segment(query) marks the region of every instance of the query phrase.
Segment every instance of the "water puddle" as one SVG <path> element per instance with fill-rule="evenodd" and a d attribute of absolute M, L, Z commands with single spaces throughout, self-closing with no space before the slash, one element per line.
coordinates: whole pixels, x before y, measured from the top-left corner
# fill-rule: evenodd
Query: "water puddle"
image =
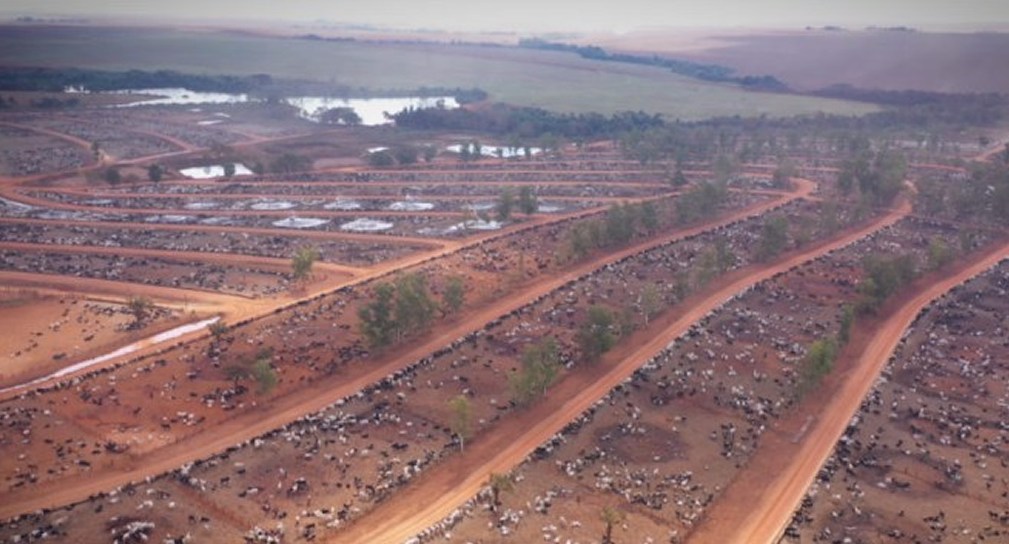
<path fill-rule="evenodd" d="M 305 218 L 292 217 L 272 222 L 272 225 L 277 227 L 286 228 L 302 229 L 313 228 L 329 223 L 330 220 L 318 218 Z"/>
<path fill-rule="evenodd" d="M 389 222 L 374 220 L 366 218 L 359 218 L 347 223 L 342 224 L 340 227 L 341 230 L 358 232 L 377 232 L 391 229 L 395 226 L 393 223 Z"/>
<path fill-rule="evenodd" d="M 209 165 L 207 166 L 202 166 L 186 168 L 179 171 L 183 176 L 193 179 L 210 179 L 225 176 L 224 165 Z M 239 163 L 234 164 L 235 171 L 234 176 L 252 175 L 253 173 L 250 169 L 243 164 Z"/>

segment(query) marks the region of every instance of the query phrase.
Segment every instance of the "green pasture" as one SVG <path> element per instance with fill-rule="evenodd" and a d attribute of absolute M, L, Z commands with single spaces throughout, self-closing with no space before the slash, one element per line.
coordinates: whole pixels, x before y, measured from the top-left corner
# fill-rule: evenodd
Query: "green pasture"
<path fill-rule="evenodd" d="M 849 115 L 864 114 L 878 109 L 866 104 L 801 96 L 746 91 L 732 85 L 714 84 L 679 76 L 659 68 L 589 60 L 567 53 L 494 47 L 352 42 L 329 42 L 221 32 L 141 29 L 68 27 L 4 27 L 0 33 L 0 66 L 72 67 L 113 70 L 136 69 L 167 69 L 199 74 L 240 74 L 267 73 L 275 77 L 315 80 L 371 90 L 400 90 L 424 87 L 478 87 L 488 92 L 492 100 L 523 106 L 535 106 L 559 112 L 597 112 L 606 114 L 633 109 L 662 114 L 666 119 L 694 120 L 728 115 L 777 117 L 820 112 Z"/>

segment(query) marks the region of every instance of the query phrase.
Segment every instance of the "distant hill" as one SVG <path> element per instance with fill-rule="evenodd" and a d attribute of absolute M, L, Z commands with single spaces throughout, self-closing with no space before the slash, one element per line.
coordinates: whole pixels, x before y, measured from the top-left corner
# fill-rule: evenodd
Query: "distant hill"
<path fill-rule="evenodd" d="M 669 53 L 693 61 L 727 66 L 741 73 L 769 74 L 794 89 L 810 91 L 840 84 L 866 89 L 931 91 L 936 92 L 988 92 L 1009 93 L 1009 33 L 935 33 L 888 30 L 840 31 L 813 29 L 809 31 L 758 35 L 723 35 L 716 38 L 719 43 L 704 49 L 697 48 L 685 50 L 683 40 L 671 34 L 665 43 L 659 33 L 621 36 L 605 42 L 607 49 L 641 53 Z"/>

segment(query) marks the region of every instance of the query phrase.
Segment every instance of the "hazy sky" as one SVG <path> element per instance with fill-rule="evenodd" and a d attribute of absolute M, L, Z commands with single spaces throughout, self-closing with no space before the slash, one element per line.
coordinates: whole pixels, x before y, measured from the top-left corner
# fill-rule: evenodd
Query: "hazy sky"
<path fill-rule="evenodd" d="M 755 27 L 796 27 L 831 24 L 851 27 L 905 25 L 918 27 L 1009 24 L 1009 0 L 596 0 L 201 0 L 0 0 L 0 13 L 7 15 L 50 15 L 131 16 L 308 21 L 323 19 L 334 22 L 356 23 L 405 28 L 434 28 L 458 30 L 535 30 L 623 31 L 648 26 Z"/>

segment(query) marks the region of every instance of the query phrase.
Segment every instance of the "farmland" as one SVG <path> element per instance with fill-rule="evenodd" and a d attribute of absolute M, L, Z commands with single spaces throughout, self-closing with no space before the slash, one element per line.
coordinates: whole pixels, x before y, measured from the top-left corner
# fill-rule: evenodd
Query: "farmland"
<path fill-rule="evenodd" d="M 975 540 L 1004 538 L 1009 509 L 1003 369 L 1009 232 L 1009 149 L 1002 98 L 987 97 L 988 120 L 948 120 L 974 101 L 877 106 L 753 91 L 673 75 L 656 67 L 590 60 L 571 53 L 482 45 L 301 39 L 235 31 L 24 25 L 0 35 L 0 66 L 179 71 L 182 77 L 265 74 L 294 86 L 305 78 L 352 95 L 406 96 L 420 88 L 483 88 L 488 99 L 365 124 L 340 107 L 311 119 L 279 101 L 143 103 L 144 97 L 67 101 L 77 93 L 19 91 L 0 113 L 0 326 L 0 532 L 2 542 L 483 542 L 674 543 Z M 702 121 L 689 123 L 631 115 L 564 116 L 565 112 L 612 114 L 631 108 Z"/>
<path fill-rule="evenodd" d="M 597 112 L 607 114 L 630 110 L 661 114 L 669 119 L 694 120 L 717 116 L 787 116 L 822 112 L 852 116 L 876 110 L 873 105 L 800 96 L 749 92 L 733 86 L 700 82 L 656 68 L 623 65 L 581 59 L 573 54 L 484 46 L 315 41 L 282 37 L 184 31 L 59 27 L 48 29 L 7 27 L 0 37 L 0 64 L 7 66 L 75 67 L 111 70 L 168 69 L 189 73 L 246 75 L 266 72 L 275 77 L 329 82 L 375 93 L 418 89 L 423 87 L 480 88 L 489 93 L 492 101 L 573 113 Z"/>

